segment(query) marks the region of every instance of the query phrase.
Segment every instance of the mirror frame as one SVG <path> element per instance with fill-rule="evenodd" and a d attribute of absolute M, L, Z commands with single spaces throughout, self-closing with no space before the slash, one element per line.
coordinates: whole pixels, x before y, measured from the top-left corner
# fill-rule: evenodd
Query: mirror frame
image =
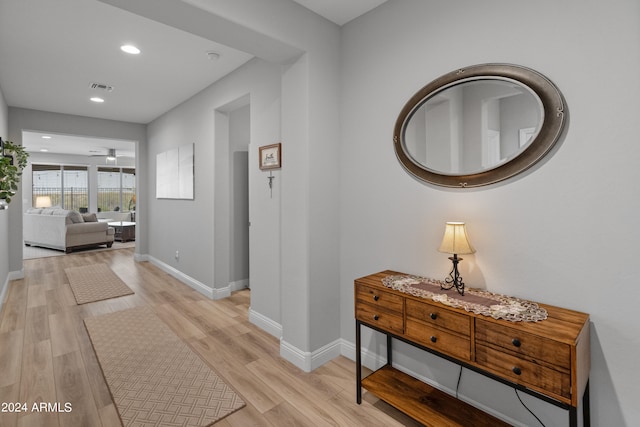
<path fill-rule="evenodd" d="M 405 105 L 399 115 L 394 128 L 394 147 L 396 155 L 403 166 L 408 172 L 419 179 L 439 186 L 465 188 L 489 185 L 512 177 L 528 169 L 544 157 L 561 137 L 565 121 L 565 104 L 561 93 L 551 81 L 541 74 L 529 68 L 511 64 L 479 64 L 456 70 L 441 76 L 420 89 Z M 520 154 L 508 161 L 494 168 L 476 173 L 455 175 L 437 173 L 413 161 L 404 148 L 404 136 L 407 123 L 415 111 L 429 99 L 446 88 L 465 82 L 484 78 L 509 79 L 527 87 L 539 97 L 543 108 L 543 121 L 536 136 Z"/>

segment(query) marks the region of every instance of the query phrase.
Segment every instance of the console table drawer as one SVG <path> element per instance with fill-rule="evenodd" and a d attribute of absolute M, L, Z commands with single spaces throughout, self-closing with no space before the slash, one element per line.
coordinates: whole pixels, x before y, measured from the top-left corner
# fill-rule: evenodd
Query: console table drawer
<path fill-rule="evenodd" d="M 376 326 L 393 333 L 400 334 L 404 333 L 403 320 L 403 315 L 388 311 L 380 307 L 365 303 L 356 303 L 356 318 L 361 321 Z"/>
<path fill-rule="evenodd" d="M 381 307 L 388 311 L 396 311 L 402 318 L 404 306 L 404 298 L 394 294 L 370 287 L 362 285 L 358 285 L 356 288 L 356 305 L 363 303 Z"/>
<path fill-rule="evenodd" d="M 517 356 L 513 356 L 498 350 L 493 349 L 485 345 L 477 344 L 475 350 L 477 363 L 500 375 L 511 379 L 516 382 L 529 385 L 557 396 L 570 400 L 571 398 L 571 380 L 569 372 L 561 372 L 553 369 L 522 358 Z"/>
<path fill-rule="evenodd" d="M 412 320 L 408 318 L 406 324 L 406 330 L 405 335 L 414 341 L 439 352 L 453 356 L 460 359 L 470 360 L 471 350 L 470 338 L 461 336 L 419 321 Z"/>
<path fill-rule="evenodd" d="M 470 337 L 470 331 L 471 317 L 467 315 L 454 312 L 443 307 L 434 305 L 420 301 L 407 299 L 406 304 L 407 318 L 413 318 L 426 322 L 424 323 L 435 325 L 458 333 Z"/>
<path fill-rule="evenodd" d="M 570 346 L 561 342 L 520 331 L 510 327 L 478 319 L 476 321 L 476 340 L 480 342 L 485 342 L 491 345 L 503 348 L 512 353 L 527 357 L 541 363 L 545 362 L 556 367 L 561 370 L 565 370 L 569 371 L 571 368 L 571 351 Z"/>

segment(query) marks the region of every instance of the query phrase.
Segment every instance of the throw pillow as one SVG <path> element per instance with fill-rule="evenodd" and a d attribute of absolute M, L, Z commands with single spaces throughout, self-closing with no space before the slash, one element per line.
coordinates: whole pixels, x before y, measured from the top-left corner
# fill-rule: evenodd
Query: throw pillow
<path fill-rule="evenodd" d="M 66 217 L 70 219 L 72 223 L 83 223 L 84 221 L 82 214 L 76 211 L 69 211 L 69 212 Z"/>
<path fill-rule="evenodd" d="M 82 215 L 84 222 L 98 222 L 97 216 L 96 213 L 84 213 Z"/>

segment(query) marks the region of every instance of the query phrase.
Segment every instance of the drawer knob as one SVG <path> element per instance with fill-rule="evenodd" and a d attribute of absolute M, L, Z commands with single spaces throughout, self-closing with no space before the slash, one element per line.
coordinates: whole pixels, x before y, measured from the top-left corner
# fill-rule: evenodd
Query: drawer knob
<path fill-rule="evenodd" d="M 379 321 L 379 317 L 377 314 L 373 316 L 373 319 L 377 321 L 378 319 Z"/>
<path fill-rule="evenodd" d="M 436 343 L 437 339 L 437 337 L 435 336 L 431 336 L 430 338 L 431 342 Z"/>
<path fill-rule="evenodd" d="M 437 313 L 430 313 L 430 317 L 432 320 L 436 320 L 437 318 Z"/>
<path fill-rule="evenodd" d="M 515 347 L 519 347 L 521 346 L 521 342 L 518 338 L 514 338 L 513 340 L 512 338 L 512 343 Z"/>
<path fill-rule="evenodd" d="M 522 372 L 520 368 L 518 367 L 513 367 L 512 370 L 513 373 L 517 375 L 521 375 Z"/>
<path fill-rule="evenodd" d="M 379 300 L 379 296 L 378 295 L 374 295 L 373 298 L 374 301 L 378 301 Z"/>

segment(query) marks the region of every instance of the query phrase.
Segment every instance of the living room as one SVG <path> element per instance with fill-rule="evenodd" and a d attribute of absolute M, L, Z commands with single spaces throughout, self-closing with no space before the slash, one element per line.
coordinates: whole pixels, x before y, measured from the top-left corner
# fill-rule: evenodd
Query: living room
<path fill-rule="evenodd" d="M 114 242 L 117 248 L 123 243 L 135 241 L 135 204 L 136 198 L 135 175 L 135 142 L 109 139 L 95 139 L 73 135 L 47 134 L 24 131 L 23 136 L 23 145 L 29 154 L 29 162 L 23 173 L 23 197 L 31 202 L 32 209 L 27 209 L 25 213 L 41 213 L 43 209 L 61 208 L 81 214 L 84 218 L 106 223 L 114 228 Z M 25 242 L 24 259 L 59 255 L 60 249 L 67 252 L 95 247 L 112 246 L 110 239 L 82 240 L 74 248 L 55 238 L 47 240 L 42 234 L 40 229 L 43 225 L 40 216 L 25 217 L 23 225 L 23 235 Z M 56 236 L 65 236 L 64 232 Z"/>
<path fill-rule="evenodd" d="M 591 315 L 591 415 L 594 425 L 632 425 L 640 416 L 635 402 L 639 394 L 632 375 L 634 358 L 639 349 L 634 302 L 639 299 L 633 248 L 639 232 L 631 226 L 640 205 L 631 188 L 638 177 L 637 144 L 640 86 L 635 75 L 640 65 L 640 14 L 636 0 L 591 3 L 546 1 L 525 4 L 494 0 L 480 4 L 466 2 L 389 1 L 340 27 L 288 1 L 273 0 L 238 4 L 229 1 L 222 10 L 203 2 L 176 2 L 177 12 L 163 16 L 141 1 L 133 12 L 203 36 L 213 37 L 259 56 L 172 109 L 148 122 L 114 121 L 0 103 L 0 133 L 20 144 L 23 129 L 139 141 L 136 165 L 138 184 L 136 259 L 153 261 L 215 298 L 234 291 L 215 264 L 226 244 L 217 246 L 223 202 L 216 200 L 214 186 L 220 184 L 214 163 L 222 149 L 215 144 L 226 113 L 249 94 L 250 124 L 249 167 L 251 239 L 251 322 L 279 339 L 283 358 L 309 370 L 322 363 L 322 354 L 355 356 L 353 279 L 386 269 L 437 277 L 446 276 L 452 264 L 437 250 L 445 221 L 465 220 L 477 251 L 461 263 L 462 274 L 471 286 L 582 311 Z M 556 84 L 566 99 L 568 120 L 563 137 L 549 155 L 535 167 L 506 182 L 475 189 L 442 189 L 411 178 L 397 161 L 392 142 L 393 126 L 405 102 L 425 84 L 454 69 L 489 62 L 521 64 L 540 71 Z M 195 143 L 195 197 L 193 201 L 155 199 L 156 155 L 186 142 Z M 536 425 L 534 419 L 514 401 L 513 391 L 464 371 L 464 395 L 524 425 Z M 9 283 L 21 270 L 22 206 L 14 202 L 0 217 L 0 282 Z M 457 367 L 402 346 L 396 350 L 395 362 L 450 390 L 455 389 Z M 283 142 L 283 168 L 271 172 L 258 169 L 258 147 Z M 373 360 L 384 359 L 384 338 L 372 332 L 363 339 Z M 547 412 L 546 425 L 565 425 L 565 413 L 528 400 L 536 413 Z M 281 45 L 280 56 L 256 46 L 256 33 L 271 47 Z M 196 7 L 209 26 L 184 18 Z M 231 33 L 213 35 L 216 22 L 228 23 Z M 126 2 L 113 0 L 103 4 L 132 9 Z"/>

